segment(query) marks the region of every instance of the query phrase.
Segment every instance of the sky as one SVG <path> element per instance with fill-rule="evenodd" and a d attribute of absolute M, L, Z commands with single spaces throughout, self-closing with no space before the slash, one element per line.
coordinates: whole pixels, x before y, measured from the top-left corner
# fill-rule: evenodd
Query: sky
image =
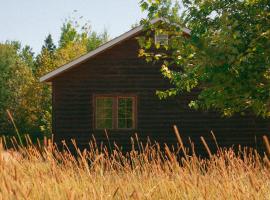
<path fill-rule="evenodd" d="M 15 40 L 19 41 L 24 45 L 30 45 L 37 54 L 40 50 L 45 38 L 49 33 L 53 35 L 54 43 L 58 41 L 60 34 L 60 29 L 65 20 L 69 17 L 73 17 L 78 18 L 83 15 L 82 21 L 89 21 L 94 31 L 101 32 L 105 29 L 107 30 L 111 39 L 129 30 L 132 24 L 139 22 L 141 18 L 145 16 L 142 12 L 139 6 L 139 0 L 0 0 L 0 42 L 3 42 L 7 40 Z"/>

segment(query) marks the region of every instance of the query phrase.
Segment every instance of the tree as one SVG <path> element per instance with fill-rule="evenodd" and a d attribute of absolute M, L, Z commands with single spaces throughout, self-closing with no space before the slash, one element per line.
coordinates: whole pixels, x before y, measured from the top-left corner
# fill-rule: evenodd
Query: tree
<path fill-rule="evenodd" d="M 14 117 L 19 130 L 25 133 L 29 133 L 30 129 L 33 127 L 37 127 L 37 117 L 34 111 L 35 106 L 34 99 L 32 99 L 32 93 L 33 91 L 31 87 L 28 87 L 34 82 L 34 78 L 32 74 L 32 69 L 26 64 L 28 64 L 21 56 L 20 47 L 19 43 L 15 42 L 7 42 L 0 45 L 0 68 L 1 72 L 0 77 L 0 114 L 0 134 L 10 134 L 14 133 L 14 129 L 10 123 L 6 114 L 6 109 L 10 110 Z"/>
<path fill-rule="evenodd" d="M 29 45 L 27 45 L 21 49 L 20 53 L 19 53 L 24 62 L 28 65 L 27 66 L 33 70 L 35 69 L 35 58 L 34 53 L 32 49 Z"/>
<path fill-rule="evenodd" d="M 148 19 L 141 21 L 149 31 L 164 32 L 168 33 L 170 39 L 168 45 L 161 47 L 158 44 L 156 47 L 163 50 L 157 50 L 153 51 L 154 42 L 149 33 L 146 37 L 141 37 L 139 41 L 142 48 L 139 55 L 144 57 L 149 61 L 157 61 L 162 62 L 161 67 L 162 74 L 170 81 L 173 87 L 165 91 L 156 91 L 160 98 L 164 98 L 177 95 L 199 89 L 199 93 L 197 97 L 190 102 L 189 106 L 196 109 L 212 109 L 220 112 L 227 117 L 237 113 L 245 114 L 251 112 L 264 117 L 270 116 L 270 6 L 269 1 L 265 0 L 209 0 L 205 1 L 187 0 L 183 0 L 183 12 L 179 13 L 179 4 L 174 4 L 169 0 L 142 0 L 140 4 L 143 10 L 147 11 Z M 166 21 L 160 24 L 150 25 L 148 21 L 158 17 L 162 17 Z M 182 27 L 188 27 L 191 31 L 190 37 L 182 33 Z"/>
<path fill-rule="evenodd" d="M 63 24 L 63 25 L 61 29 L 61 34 L 59 43 L 59 47 L 62 48 L 70 44 L 71 43 L 83 43 L 86 45 L 87 49 L 88 52 L 95 49 L 95 48 L 99 46 L 103 43 L 107 41 L 109 37 L 107 32 L 106 30 L 101 34 L 96 33 L 98 32 L 92 31 L 90 24 L 87 22 L 82 25 L 81 24 L 81 23 L 75 20 L 74 21 L 68 20 Z"/>
<path fill-rule="evenodd" d="M 0 69 L 1 73 L 0 78 L 0 110 L 1 108 L 0 114 L 1 112 L 0 120 L 1 134 L 3 134 L 8 128 L 8 121 L 6 115 L 5 115 L 8 104 L 9 97 L 11 93 L 12 92 L 8 86 L 7 82 L 9 78 L 11 73 L 10 66 L 15 65 L 18 58 L 16 54 L 16 49 L 13 45 L 9 44 L 0 44 Z"/>
<path fill-rule="evenodd" d="M 44 43 L 43 47 L 42 45 L 42 50 L 46 50 L 45 49 L 49 52 L 53 54 L 55 52 L 56 48 L 56 46 L 53 41 L 51 34 L 50 34 L 45 38 Z"/>
<path fill-rule="evenodd" d="M 72 22 L 68 21 L 65 23 L 64 23 L 61 29 L 61 34 L 59 43 L 59 47 L 62 48 L 63 48 L 70 43 L 76 42 L 75 41 L 80 39 L 80 36 L 75 26 L 73 26 Z"/>

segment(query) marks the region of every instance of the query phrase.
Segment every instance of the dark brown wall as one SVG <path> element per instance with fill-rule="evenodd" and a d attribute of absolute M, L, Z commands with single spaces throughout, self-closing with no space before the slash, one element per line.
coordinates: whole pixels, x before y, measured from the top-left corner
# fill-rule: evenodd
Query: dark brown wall
<path fill-rule="evenodd" d="M 209 131 L 213 130 L 221 146 L 228 146 L 240 144 L 251 146 L 262 146 L 261 135 L 268 134 L 269 121 L 264 120 L 260 120 L 253 117 L 235 117 L 228 119 L 222 119 L 216 114 L 212 112 L 203 113 L 190 110 L 187 105 L 189 101 L 195 93 L 183 95 L 173 99 L 159 100 L 155 93 L 156 89 L 163 89 L 168 87 L 168 81 L 162 78 L 159 66 L 145 63 L 145 61 L 137 57 L 138 51 L 138 45 L 134 38 L 126 41 L 118 45 L 58 77 L 53 80 L 53 130 L 56 141 L 67 140 L 74 138 L 81 147 L 86 147 L 93 133 L 98 142 L 103 140 L 106 144 L 106 138 L 103 131 L 97 131 L 93 130 L 93 104 L 92 100 L 93 94 L 130 93 L 138 95 L 138 126 L 137 130 L 129 131 L 109 131 L 109 135 L 111 142 L 115 141 L 124 147 L 130 147 L 130 137 L 136 132 L 143 141 L 148 135 L 152 140 L 156 140 L 162 143 L 174 144 L 176 142 L 172 127 L 173 123 L 178 126 L 186 144 L 188 144 L 188 136 L 194 141 L 199 152 L 202 152 L 199 137 L 204 136 L 210 145 L 214 144 Z M 254 141 L 257 136 L 257 143 Z"/>

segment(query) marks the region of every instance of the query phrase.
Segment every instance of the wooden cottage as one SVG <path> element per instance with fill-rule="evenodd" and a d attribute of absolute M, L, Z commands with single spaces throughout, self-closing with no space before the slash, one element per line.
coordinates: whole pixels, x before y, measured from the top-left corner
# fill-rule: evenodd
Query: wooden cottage
<path fill-rule="evenodd" d="M 190 93 L 161 101 L 156 95 L 156 91 L 170 87 L 168 81 L 163 78 L 160 72 L 160 66 L 148 63 L 143 59 L 138 57 L 139 46 L 136 37 L 143 33 L 143 26 L 138 26 L 81 57 L 41 77 L 39 81 L 51 83 L 52 91 L 52 122 L 55 141 L 59 143 L 64 140 L 76 139 L 78 145 L 83 148 L 88 146 L 89 141 L 94 134 L 97 143 L 103 142 L 108 143 L 104 130 L 107 129 L 111 143 L 115 142 L 120 146 L 128 150 L 131 145 L 130 138 L 136 133 L 143 142 L 148 136 L 151 140 L 170 145 L 177 143 L 172 129 L 173 125 L 177 125 L 184 140 L 185 144 L 189 145 L 188 137 L 194 142 L 199 152 L 203 151 L 199 136 L 203 136 L 215 151 L 211 134 L 213 130 L 220 146 L 238 146 L 238 144 L 260 148 L 262 144 L 262 134 L 269 134 L 269 121 L 256 118 L 251 116 L 226 118 L 222 118 L 216 112 L 202 112 L 191 110 L 187 105 L 189 101 L 197 92 Z M 189 35 L 189 29 L 182 30 Z"/>

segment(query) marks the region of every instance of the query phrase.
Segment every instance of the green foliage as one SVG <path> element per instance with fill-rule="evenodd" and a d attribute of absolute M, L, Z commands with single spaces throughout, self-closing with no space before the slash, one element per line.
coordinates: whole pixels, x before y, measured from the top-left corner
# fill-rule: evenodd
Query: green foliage
<path fill-rule="evenodd" d="M 56 46 L 53 41 L 51 34 L 49 34 L 44 41 L 44 45 L 42 47 L 42 51 L 46 49 L 48 51 L 51 53 L 54 53 L 56 49 Z"/>
<path fill-rule="evenodd" d="M 179 5 L 175 4 L 168 0 L 142 0 L 141 5 L 142 9 L 147 11 L 148 15 L 148 19 L 142 22 L 149 31 L 165 31 L 169 33 L 170 40 L 166 51 L 152 50 L 148 42 L 152 35 L 148 34 L 145 38 L 140 39 L 141 48 L 140 55 L 149 60 L 157 61 L 157 55 L 162 52 L 161 56 L 158 56 L 158 60 L 163 62 L 161 69 L 162 74 L 171 81 L 172 87 L 166 91 L 157 91 L 158 95 L 162 98 L 166 98 L 173 95 L 177 95 L 199 89 L 200 92 L 196 99 L 192 100 L 189 105 L 196 109 L 211 109 L 219 111 L 226 116 L 230 116 L 236 113 L 243 113 L 252 112 L 258 115 L 266 117 L 270 116 L 270 21 L 270 6 L 269 1 L 265 0 L 254 1 L 254 0 L 235 1 L 227 0 L 209 0 L 205 1 L 187 0 L 183 0 L 183 8 L 184 12 L 179 13 Z M 162 23 L 154 25 L 149 25 L 149 20 L 158 17 L 163 17 L 167 21 Z M 184 35 L 181 27 L 187 27 L 192 31 L 190 36 Z"/>
<path fill-rule="evenodd" d="M 85 25 L 79 25 L 81 24 L 77 21 L 67 20 L 63 25 L 61 29 L 62 30 L 59 43 L 59 48 L 63 48 L 71 44 L 78 43 L 80 43 L 87 46 L 87 51 L 90 51 L 101 45 L 103 42 L 108 40 L 108 35 L 107 31 L 104 31 L 101 35 L 96 32 L 91 30 L 91 26 L 87 23 L 83 24 Z"/>
<path fill-rule="evenodd" d="M 20 53 L 21 57 L 28 67 L 29 66 L 33 71 L 35 68 L 34 53 L 31 47 L 27 45 L 24 47 L 23 47 Z"/>
<path fill-rule="evenodd" d="M 8 120 L 6 110 L 9 109 L 13 114 L 16 123 L 19 129 L 26 132 L 32 127 L 36 127 L 32 122 L 37 120 L 36 116 L 32 113 L 31 96 L 32 91 L 29 87 L 34 81 L 34 79 L 31 68 L 27 65 L 28 63 L 24 60 L 22 58 L 18 48 L 18 43 L 13 43 L 7 42 L 0 45 L 0 68 L 1 72 L 0 79 L 0 113 L 1 111 L 0 120 L 0 134 L 8 133 L 15 134 L 12 124 Z"/>
<path fill-rule="evenodd" d="M 64 23 L 61 29 L 61 34 L 59 43 L 59 47 L 62 48 L 69 44 L 70 43 L 76 42 L 77 41 L 81 39 L 82 39 L 78 33 L 76 29 L 77 28 L 73 26 L 72 23 L 68 21 L 69 22 Z"/>

